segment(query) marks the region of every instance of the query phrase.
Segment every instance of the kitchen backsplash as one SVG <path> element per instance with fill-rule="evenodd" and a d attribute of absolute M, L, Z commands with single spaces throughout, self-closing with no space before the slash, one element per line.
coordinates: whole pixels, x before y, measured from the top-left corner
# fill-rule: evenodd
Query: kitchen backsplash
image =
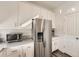
<path fill-rule="evenodd" d="M 32 38 L 32 33 L 30 29 L 0 29 L 0 38 L 2 38 L 4 42 L 5 40 L 6 42 L 6 34 L 11 33 L 23 33 L 22 37 L 23 36 L 22 38 L 25 39 Z"/>

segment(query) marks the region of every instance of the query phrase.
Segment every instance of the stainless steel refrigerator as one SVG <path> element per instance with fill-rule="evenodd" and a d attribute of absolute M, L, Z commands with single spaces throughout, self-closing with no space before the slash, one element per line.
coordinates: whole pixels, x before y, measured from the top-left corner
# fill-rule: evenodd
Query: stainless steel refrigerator
<path fill-rule="evenodd" d="M 52 20 L 48 20 L 37 18 L 36 19 L 32 19 L 32 32 L 34 43 L 34 56 L 37 57 L 51 57 L 52 49 Z"/>

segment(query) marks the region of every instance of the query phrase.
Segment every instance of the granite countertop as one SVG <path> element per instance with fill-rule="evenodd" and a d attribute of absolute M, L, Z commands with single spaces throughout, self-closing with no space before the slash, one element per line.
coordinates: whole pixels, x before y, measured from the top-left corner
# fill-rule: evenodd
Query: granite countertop
<path fill-rule="evenodd" d="M 30 40 L 25 40 L 18 42 L 7 43 L 7 47 L 11 47 L 18 46 L 31 43 L 34 42 L 32 39 L 28 39 Z"/>
<path fill-rule="evenodd" d="M 10 43 L 6 42 L 0 43 L 0 49 L 4 48 L 13 47 L 14 47 L 27 44 L 32 43 L 33 43 L 35 42 L 31 39 L 27 40 L 25 40 L 18 42 L 14 42 Z"/>

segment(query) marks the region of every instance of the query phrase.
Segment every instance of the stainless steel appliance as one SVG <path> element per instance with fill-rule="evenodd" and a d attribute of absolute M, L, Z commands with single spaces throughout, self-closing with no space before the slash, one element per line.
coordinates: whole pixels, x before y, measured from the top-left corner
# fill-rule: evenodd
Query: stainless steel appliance
<path fill-rule="evenodd" d="M 47 20 L 36 18 L 37 19 L 32 19 L 32 30 L 33 34 L 34 46 L 34 56 L 37 57 L 51 57 L 52 49 L 52 20 Z"/>
<path fill-rule="evenodd" d="M 9 43 L 13 42 L 17 42 L 22 41 L 22 33 L 11 33 L 6 35 L 7 41 Z"/>

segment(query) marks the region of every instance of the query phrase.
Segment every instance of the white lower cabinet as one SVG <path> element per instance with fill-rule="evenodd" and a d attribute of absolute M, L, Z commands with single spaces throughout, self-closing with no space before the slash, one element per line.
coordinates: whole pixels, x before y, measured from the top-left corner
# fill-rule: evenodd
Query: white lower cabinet
<path fill-rule="evenodd" d="M 33 57 L 34 55 L 34 43 L 29 43 L 27 44 L 21 45 L 12 47 L 8 47 L 0 49 L 0 57 Z"/>
<path fill-rule="evenodd" d="M 56 39 L 53 39 L 52 49 L 55 51 L 56 49 L 58 49 L 63 52 L 66 53 L 72 56 L 72 57 L 79 57 L 79 40 L 78 39 L 75 39 L 76 37 L 74 37 L 72 36 L 72 37 L 66 37 L 66 38 L 62 38 L 60 39 L 60 38 L 58 39 L 57 37 Z M 66 38 L 68 38 L 66 39 Z M 53 48 L 53 47 L 55 47 Z M 55 49 L 54 49 L 55 48 Z"/>
<path fill-rule="evenodd" d="M 31 52 L 32 54 L 31 49 L 32 51 L 31 47 L 32 46 L 27 46 L 26 53 L 26 57 L 31 57 Z"/>
<path fill-rule="evenodd" d="M 19 49 L 21 48 L 17 47 L 9 47 L 11 48 L 7 48 L 6 53 L 7 51 L 6 57 L 20 57 Z"/>
<path fill-rule="evenodd" d="M 15 56 L 19 57 L 17 56 L 22 57 L 33 57 L 34 55 L 34 43 L 31 43 L 23 45 L 16 47 L 12 47 L 12 48 L 14 52 L 11 54 L 15 54 L 12 56 L 15 57 L 13 56 L 17 57 Z M 8 51 L 7 53 L 9 53 Z"/>
<path fill-rule="evenodd" d="M 56 40 L 52 40 L 52 52 L 56 50 L 57 48 L 57 44 Z"/>
<path fill-rule="evenodd" d="M 32 43 L 30 43 L 27 45 L 22 46 L 23 54 L 25 57 L 33 57 L 34 55 L 34 44 Z"/>
<path fill-rule="evenodd" d="M 29 57 L 33 57 L 34 55 L 34 46 L 29 46 L 27 47 L 26 56 Z"/>

